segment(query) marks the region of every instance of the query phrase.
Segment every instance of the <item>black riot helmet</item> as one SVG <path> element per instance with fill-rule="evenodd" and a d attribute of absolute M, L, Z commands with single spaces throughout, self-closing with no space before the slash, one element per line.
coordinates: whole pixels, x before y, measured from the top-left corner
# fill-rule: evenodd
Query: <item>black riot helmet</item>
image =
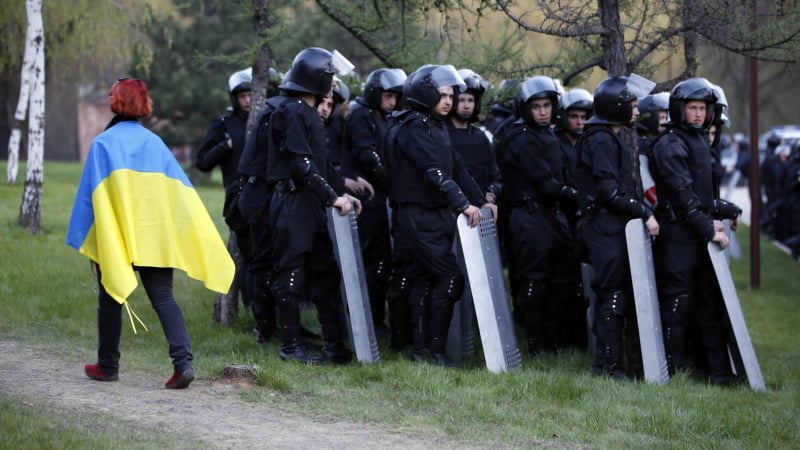
<path fill-rule="evenodd" d="M 668 112 L 669 106 L 669 92 L 660 92 L 660 93 L 648 95 L 640 99 L 638 107 L 640 114 L 637 120 L 637 129 L 643 132 L 655 134 L 659 133 L 661 125 L 660 120 L 660 111 Z"/>
<path fill-rule="evenodd" d="M 730 128 L 730 121 L 728 111 L 728 102 L 722 87 L 718 85 L 711 84 L 715 94 L 717 96 L 717 100 L 714 106 L 714 116 L 713 123 L 717 125 L 718 130 L 718 134 L 720 134 L 722 124 L 723 125 Z"/>
<path fill-rule="evenodd" d="M 560 89 L 560 84 L 550 77 L 540 75 L 528 78 L 522 81 L 519 85 L 516 99 L 517 111 L 518 116 L 528 123 L 534 123 L 534 119 L 530 110 L 529 102 L 535 99 L 540 99 L 547 98 L 551 100 L 552 107 L 551 120 L 555 117 L 556 111 L 559 105 Z"/>
<path fill-rule="evenodd" d="M 465 83 L 466 88 L 465 92 L 474 95 L 475 107 L 471 116 L 467 117 L 463 117 L 459 116 L 460 119 L 471 122 L 476 122 L 480 113 L 481 104 L 483 95 L 489 88 L 489 82 L 480 75 L 469 69 L 461 69 L 457 71 Z M 457 110 L 458 98 L 456 97 L 452 111 L 453 115 L 457 115 Z"/>
<path fill-rule="evenodd" d="M 568 130 L 568 113 L 572 110 L 581 110 L 585 111 L 587 120 L 591 117 L 593 110 L 593 95 L 588 91 L 581 88 L 573 88 L 566 92 L 560 99 L 559 111 L 557 115 L 559 118 L 558 125 L 560 130 Z M 579 135 L 583 132 L 570 131 L 570 133 Z"/>
<path fill-rule="evenodd" d="M 633 109 L 632 102 L 638 98 L 648 95 L 656 84 L 634 73 L 627 77 L 623 76 L 608 77 L 600 83 L 594 93 L 594 114 L 586 123 L 590 125 L 596 124 L 609 125 L 619 125 L 630 126 L 633 115 Z"/>
<path fill-rule="evenodd" d="M 714 115 L 714 107 L 718 99 L 713 86 L 706 80 L 702 78 L 691 78 L 677 84 L 672 90 L 669 99 L 669 106 L 670 122 L 676 125 L 682 124 L 692 127 L 694 126 L 685 123 L 685 114 L 684 109 L 686 104 L 690 101 L 703 101 L 707 104 L 706 117 L 701 128 L 707 128 L 711 125 Z"/>
<path fill-rule="evenodd" d="M 404 84 L 407 78 L 406 72 L 399 68 L 382 68 L 376 70 L 369 74 L 365 83 L 363 95 L 364 101 L 369 107 L 375 110 L 381 110 L 382 100 L 382 91 L 396 92 L 398 95 L 402 94 Z M 388 113 L 389 111 L 383 111 Z"/>
<path fill-rule="evenodd" d="M 466 85 L 461 77 L 452 65 L 425 65 L 416 70 L 409 78 L 404 87 L 403 95 L 407 106 L 412 109 L 424 111 L 428 111 L 438 104 L 441 97 L 439 89 L 443 87 L 452 86 L 454 90 L 454 96 L 466 90 Z"/>
<path fill-rule="evenodd" d="M 282 90 L 300 93 L 312 94 L 318 97 L 323 97 L 331 91 L 333 77 L 337 72 L 332 60 L 332 53 L 322 48 L 312 47 L 303 50 L 297 54 L 293 61 L 290 71 L 285 75 L 283 80 L 279 87 Z"/>
<path fill-rule="evenodd" d="M 347 84 L 338 77 L 334 76 L 332 91 L 333 98 L 335 103 L 341 104 L 348 101 L 350 96 L 350 92 Z"/>
<path fill-rule="evenodd" d="M 247 68 L 233 73 L 229 78 L 227 85 L 227 89 L 233 110 L 238 112 L 240 110 L 237 98 L 237 95 L 242 92 L 251 91 L 252 87 L 252 68 Z"/>
<path fill-rule="evenodd" d="M 282 75 L 278 71 L 271 67 L 268 70 L 268 79 L 267 94 L 267 98 L 273 97 L 279 95 L 279 91 L 278 87 L 282 81 Z"/>

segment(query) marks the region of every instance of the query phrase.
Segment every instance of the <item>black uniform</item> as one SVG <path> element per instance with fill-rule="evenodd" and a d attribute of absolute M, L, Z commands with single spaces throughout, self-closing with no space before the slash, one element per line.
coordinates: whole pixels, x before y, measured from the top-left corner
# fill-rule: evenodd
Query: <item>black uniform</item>
<path fill-rule="evenodd" d="M 239 110 L 235 110 L 230 113 L 213 120 L 204 140 L 197 153 L 195 165 L 198 169 L 205 172 L 211 172 L 216 166 L 220 167 L 226 192 L 222 215 L 228 216 L 230 208 L 237 206 L 230 204 L 235 197 L 234 192 L 240 188 L 238 166 L 245 147 L 246 133 L 247 113 Z M 240 255 L 236 262 L 238 283 L 245 306 L 253 307 L 252 300 L 254 296 L 250 274 L 250 265 L 253 253 L 249 231 L 245 228 L 231 227 L 231 239 L 235 239 Z M 230 138 L 232 146 L 227 143 Z"/>
<path fill-rule="evenodd" d="M 460 158 L 451 145 L 444 117 L 433 117 L 427 113 L 410 110 L 390 136 L 393 140 L 388 156 L 390 171 L 390 187 L 397 210 L 397 232 L 408 253 L 408 265 L 405 273 L 413 282 L 410 294 L 414 358 L 434 357 L 440 365 L 446 361 L 445 347 L 454 304 L 460 297 L 464 286 L 464 277 L 459 268 L 453 250 L 456 227 L 456 214 L 463 212 L 470 204 L 483 204 L 482 195 Z"/>
<path fill-rule="evenodd" d="M 478 127 L 469 125 L 465 128 L 458 128 L 448 121 L 451 144 L 461 157 L 482 193 L 491 193 L 498 197 L 502 194 L 502 180 L 494 148 L 485 133 Z"/>
<path fill-rule="evenodd" d="M 625 234 L 625 226 L 630 219 L 639 218 L 645 221 L 652 215 L 652 211 L 641 199 L 634 196 L 635 184 L 632 155 L 618 135 L 610 126 L 592 125 L 585 130 L 577 145 L 578 157 L 576 180 L 585 215 L 580 226 L 582 237 L 588 253 L 595 276 L 592 285 L 597 295 L 598 303 L 594 311 L 593 328 L 596 338 L 596 359 L 592 369 L 596 373 L 607 373 L 618 379 L 626 375 L 623 366 L 625 348 L 624 339 L 627 321 L 629 333 L 637 328 L 633 320 L 632 290 Z"/>
<path fill-rule="evenodd" d="M 363 177 L 373 185 L 374 197 L 370 200 L 367 193 L 359 197 L 362 203 L 362 210 L 358 218 L 358 229 L 371 306 L 372 316 L 377 332 L 386 332 L 385 319 L 387 293 L 392 263 L 390 231 L 387 207 L 387 175 L 380 144 L 383 140 L 389 127 L 389 123 L 382 112 L 372 109 L 360 97 L 355 100 L 361 105 L 347 117 L 345 129 L 345 142 L 344 151 L 348 154 L 343 165 L 346 172 L 352 174 L 353 178 Z"/>
<path fill-rule="evenodd" d="M 681 126 L 670 126 L 668 130 L 657 139 L 654 145 L 652 166 L 659 198 L 656 214 L 661 228 L 654 250 L 666 350 L 670 372 L 682 369 L 685 365 L 686 330 L 690 316 L 694 312 L 702 334 L 702 345 L 706 353 L 709 373 L 712 383 L 728 384 L 731 376 L 721 322 L 724 312 L 715 275 L 707 251 L 707 244 L 715 235 L 713 218 L 736 218 L 741 211 L 735 205 L 716 199 L 711 156 L 707 133 L 703 130 Z"/>
<path fill-rule="evenodd" d="M 270 115 L 279 104 L 288 99 L 281 97 L 272 97 L 267 102 L 266 106 L 257 119 L 256 128 L 248 139 L 238 167 L 242 182 L 242 188 L 238 201 L 238 207 L 247 226 L 246 233 L 251 249 L 250 275 L 254 300 L 252 308 L 255 319 L 259 342 L 266 342 L 276 331 L 275 304 L 270 285 L 273 274 L 271 234 L 269 228 L 269 206 L 272 192 L 266 178 L 269 137 L 269 123 Z"/>
<path fill-rule="evenodd" d="M 324 341 L 323 356 L 334 362 L 347 362 L 352 357 L 343 345 L 343 336 L 339 321 L 340 302 L 339 287 L 340 276 L 327 228 L 327 217 L 325 208 L 331 206 L 344 191 L 343 181 L 333 168 L 329 160 L 324 126 L 317 110 L 298 98 L 291 98 L 280 105 L 272 114 L 270 122 L 270 135 L 267 180 L 274 190 L 269 213 L 273 247 L 272 257 L 275 273 L 272 289 L 277 305 L 281 346 L 281 356 L 285 358 L 308 359 L 299 344 L 299 301 L 305 296 L 315 303 Z"/>
<path fill-rule="evenodd" d="M 529 352 L 533 354 L 555 352 L 563 316 L 564 298 L 568 290 L 575 285 L 577 263 L 573 238 L 564 209 L 576 210 L 577 194 L 569 178 L 567 160 L 557 137 L 549 126 L 517 122 L 509 133 L 507 147 L 501 162 L 507 203 L 510 209 L 509 228 L 513 258 L 516 262 L 514 277 L 519 280 L 517 305 L 525 321 Z"/>

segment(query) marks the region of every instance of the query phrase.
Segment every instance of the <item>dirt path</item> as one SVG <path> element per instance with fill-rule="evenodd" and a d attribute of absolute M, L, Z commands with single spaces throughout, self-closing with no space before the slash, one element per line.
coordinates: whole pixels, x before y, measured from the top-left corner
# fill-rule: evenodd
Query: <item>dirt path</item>
<path fill-rule="evenodd" d="M 433 438 L 419 438 L 384 429 L 368 424 L 336 421 L 321 423 L 283 411 L 271 409 L 267 406 L 241 401 L 234 391 L 241 388 L 227 382 L 198 379 L 187 390 L 171 391 L 163 388 L 163 380 L 140 374 L 123 373 L 120 381 L 107 383 L 91 381 L 83 375 L 83 362 L 11 341 L 0 341 L 0 394 L 21 397 L 34 404 L 44 402 L 79 411 L 83 408 L 102 414 L 129 420 L 143 429 L 166 431 L 204 442 L 209 448 L 336 449 L 383 448 L 423 449 L 434 448 L 464 448 L 463 444 L 446 443 Z"/>

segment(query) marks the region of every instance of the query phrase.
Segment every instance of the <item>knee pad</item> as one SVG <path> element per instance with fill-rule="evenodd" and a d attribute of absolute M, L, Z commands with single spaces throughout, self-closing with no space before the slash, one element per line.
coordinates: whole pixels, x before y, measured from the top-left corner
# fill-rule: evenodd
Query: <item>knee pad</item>
<path fill-rule="evenodd" d="M 306 271 L 302 268 L 297 268 L 290 270 L 282 271 L 276 274 L 274 281 L 272 283 L 272 289 L 278 298 L 277 292 L 284 291 L 290 294 L 296 295 L 300 295 L 305 292 L 306 282 L 307 282 Z"/>

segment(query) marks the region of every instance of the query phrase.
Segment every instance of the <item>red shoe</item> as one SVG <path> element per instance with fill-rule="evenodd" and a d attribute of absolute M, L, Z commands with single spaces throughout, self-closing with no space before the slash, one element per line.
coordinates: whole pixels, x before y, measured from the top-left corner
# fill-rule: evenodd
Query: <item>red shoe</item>
<path fill-rule="evenodd" d="M 107 374 L 100 369 L 99 364 L 86 364 L 84 370 L 85 374 L 90 378 L 94 380 L 101 381 L 118 381 L 118 374 Z"/>
<path fill-rule="evenodd" d="M 175 371 L 173 375 L 165 384 L 165 388 L 170 389 L 183 389 L 189 386 L 189 385 L 194 379 L 193 368 L 189 368 L 183 371 Z"/>

